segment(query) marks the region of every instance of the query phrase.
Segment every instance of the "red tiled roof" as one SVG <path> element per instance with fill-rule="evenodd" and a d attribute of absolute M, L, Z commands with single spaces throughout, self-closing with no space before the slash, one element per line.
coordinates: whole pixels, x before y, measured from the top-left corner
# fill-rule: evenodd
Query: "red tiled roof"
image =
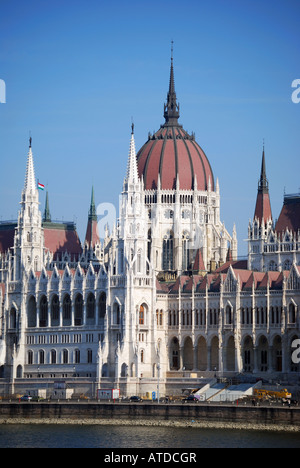
<path fill-rule="evenodd" d="M 44 228 L 45 247 L 52 253 L 56 256 L 57 254 L 68 253 L 78 257 L 82 253 L 82 249 L 80 241 L 76 230 L 74 225 L 69 225 L 65 224 L 59 225 L 53 223 L 47 223 Z"/>
<path fill-rule="evenodd" d="M 285 197 L 284 203 L 279 217 L 275 227 L 275 230 L 279 235 L 288 228 L 291 232 L 297 233 L 300 228 L 300 195 L 297 196 Z"/>
<path fill-rule="evenodd" d="M 99 231 L 98 230 L 98 225 L 97 221 L 91 220 L 89 220 L 88 223 L 85 241 L 93 248 L 95 247 L 95 245 L 100 243 Z"/>
<path fill-rule="evenodd" d="M 158 177 L 160 174 L 161 186 L 162 189 L 175 189 L 176 185 L 177 175 L 179 176 L 180 189 L 190 190 L 194 188 L 194 179 L 197 175 L 197 185 L 199 190 L 207 190 L 209 178 L 211 183 L 211 189 L 214 190 L 214 176 L 209 162 L 203 150 L 189 134 L 179 126 L 163 127 L 152 136 L 148 140 L 140 150 L 137 155 L 139 176 L 143 176 L 145 187 L 146 190 L 157 189 L 158 181 Z"/>
<path fill-rule="evenodd" d="M 221 285 L 226 279 L 228 271 L 225 273 L 209 273 L 204 276 L 198 275 L 189 276 L 183 275 L 177 278 L 176 282 L 169 284 L 157 281 L 157 291 L 174 294 L 179 293 L 179 286 L 181 289 L 182 293 L 191 294 L 194 286 L 195 293 L 205 293 L 207 286 L 209 292 L 219 292 Z M 283 279 L 288 277 L 289 273 L 288 271 L 280 272 L 276 271 L 262 272 L 255 272 L 250 270 L 240 269 L 233 269 L 234 276 L 239 279 L 241 290 L 246 291 L 251 290 L 253 285 L 256 290 L 269 288 L 273 290 L 282 289 L 283 283 Z M 300 274 L 300 266 L 297 267 Z"/>
<path fill-rule="evenodd" d="M 196 255 L 194 264 L 193 269 L 193 271 L 197 271 L 197 272 L 201 271 L 205 271 L 205 267 L 202 254 L 202 249 L 198 249 Z"/>
<path fill-rule="evenodd" d="M 15 231 L 16 225 L 12 224 L 13 225 L 4 225 L 0 226 L 0 253 L 5 253 L 14 246 L 14 241 Z"/>
<path fill-rule="evenodd" d="M 231 265 L 233 269 L 237 269 L 246 270 L 247 268 L 247 260 L 238 260 L 236 261 L 229 261 L 224 264 L 216 270 L 216 273 L 223 272 L 221 273 L 226 273 L 229 269 Z"/>
<path fill-rule="evenodd" d="M 271 219 L 272 219 L 272 214 L 269 193 L 267 193 L 259 192 L 257 196 L 256 206 L 255 208 L 254 219 L 257 218 L 261 224 L 263 218 L 264 222 L 265 222 Z"/>

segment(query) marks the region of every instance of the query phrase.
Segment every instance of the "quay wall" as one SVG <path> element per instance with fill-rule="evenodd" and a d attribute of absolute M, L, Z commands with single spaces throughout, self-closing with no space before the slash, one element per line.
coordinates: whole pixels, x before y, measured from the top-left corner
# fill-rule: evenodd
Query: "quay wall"
<path fill-rule="evenodd" d="M 0 424 L 16 420 L 24 422 L 35 421 L 51 423 L 56 423 L 60 420 L 87 424 L 101 419 L 103 425 L 106 421 L 110 423 L 121 421 L 128 421 L 136 424 L 147 421 L 154 424 L 158 421 L 163 422 L 181 421 L 200 423 L 232 423 L 252 425 L 273 425 L 300 428 L 300 407 L 262 407 L 214 405 L 164 404 L 154 404 L 140 403 L 134 404 L 118 403 L 68 402 L 42 402 L 38 403 L 18 402 L 7 403 L 0 402 Z"/>

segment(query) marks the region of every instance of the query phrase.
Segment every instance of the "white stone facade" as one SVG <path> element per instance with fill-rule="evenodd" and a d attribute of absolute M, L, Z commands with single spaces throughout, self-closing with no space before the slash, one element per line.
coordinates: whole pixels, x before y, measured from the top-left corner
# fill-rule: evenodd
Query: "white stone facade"
<path fill-rule="evenodd" d="M 220 193 L 218 181 L 214 191 L 209 181 L 207 190 L 199 190 L 196 179 L 192 190 L 181 189 L 179 177 L 173 190 L 162 189 L 159 182 L 156 189 L 145 190 L 143 179 L 139 173 L 132 130 L 127 171 L 120 200 L 119 219 L 102 244 L 96 243 L 93 248 L 86 243 L 80 252 L 51 252 L 46 240 L 46 229 L 51 232 L 51 222 L 43 223 L 36 184 L 31 143 L 28 155 L 26 177 L 18 220 L 15 226 L 0 226 L 9 235 L 15 228 L 12 246 L 0 254 L 0 296 L 1 301 L 0 336 L 0 395 L 25 392 L 29 389 L 46 388 L 50 396 L 56 382 L 64 382 L 73 389 L 75 395 L 86 394 L 94 397 L 98 388 L 120 388 L 123 395 L 150 394 L 159 389 L 160 394 L 170 393 L 173 389 L 191 385 L 191 379 L 207 376 L 240 374 L 297 379 L 300 365 L 292 360 L 293 344 L 300 336 L 300 292 L 299 233 L 279 238 L 273 229 L 272 222 L 259 224 L 255 218 L 249 227 L 249 269 L 242 268 L 237 258 L 237 242 L 235 228 L 231 237 L 220 219 Z M 277 268 L 270 267 L 272 261 L 276 262 Z"/>

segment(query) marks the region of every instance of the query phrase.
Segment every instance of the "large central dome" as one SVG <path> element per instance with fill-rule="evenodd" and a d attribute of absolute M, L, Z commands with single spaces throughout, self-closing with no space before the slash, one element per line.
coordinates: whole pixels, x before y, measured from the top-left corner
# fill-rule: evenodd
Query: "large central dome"
<path fill-rule="evenodd" d="M 206 191 L 210 183 L 211 190 L 214 190 L 214 176 L 209 162 L 203 150 L 197 143 L 193 134 L 189 135 L 178 122 L 179 116 L 179 106 L 176 99 L 173 63 L 173 57 L 171 63 L 170 81 L 167 102 L 164 107 L 164 112 L 165 124 L 155 133 L 149 136 L 148 140 L 140 150 L 137 155 L 139 176 L 143 176 L 145 188 L 147 190 L 157 189 L 160 178 L 160 188 L 164 190 L 174 190 L 177 186 L 177 179 L 179 182 L 179 188 L 182 190 L 193 190 L 197 183 L 197 189 Z"/>

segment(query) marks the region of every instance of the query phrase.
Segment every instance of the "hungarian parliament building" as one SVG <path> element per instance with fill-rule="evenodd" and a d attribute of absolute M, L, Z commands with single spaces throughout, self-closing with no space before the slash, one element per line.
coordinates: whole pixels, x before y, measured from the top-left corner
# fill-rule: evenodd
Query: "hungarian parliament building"
<path fill-rule="evenodd" d="M 206 154 L 196 141 L 194 133 L 188 134 L 179 122 L 180 110 L 175 91 L 174 66 L 172 56 L 167 99 L 163 109 L 165 121 L 155 133 L 149 133 L 146 143 L 136 152 L 133 125 L 131 133 L 127 171 L 121 191 L 119 211 L 115 225 L 106 227 L 104 237 L 100 240 L 94 188 L 92 192 L 85 240 L 80 240 L 74 223 L 52 222 L 49 196 L 47 192 L 44 211 L 40 211 L 39 194 L 34 166 L 33 146 L 30 138 L 25 180 L 17 222 L 0 222 L 0 395 L 20 394 L 34 388 L 54 388 L 56 384 L 65 382 L 75 393 L 95 396 L 98 389 L 120 389 L 122 395 L 145 395 L 159 387 L 161 395 L 170 393 L 176 381 L 181 389 L 193 379 L 233 376 L 298 381 L 300 366 L 295 357 L 294 345 L 300 337 L 300 194 L 285 195 L 282 209 L 275 223 L 272 215 L 264 147 L 261 167 L 257 167 L 258 189 L 253 195 L 253 211 L 248 228 L 248 258 L 238 259 L 238 246 L 235 225 L 229 232 L 220 218 L 220 187 Z"/>

